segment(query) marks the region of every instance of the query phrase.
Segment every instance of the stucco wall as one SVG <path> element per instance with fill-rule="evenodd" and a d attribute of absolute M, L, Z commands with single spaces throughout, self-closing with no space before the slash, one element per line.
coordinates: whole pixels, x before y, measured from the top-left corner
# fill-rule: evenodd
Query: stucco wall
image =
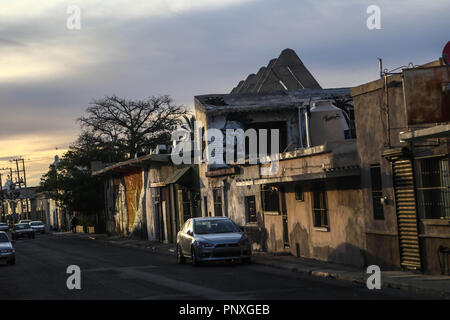
<path fill-rule="evenodd" d="M 341 263 L 351 265 L 361 266 L 365 265 L 365 247 L 364 230 L 363 207 L 358 178 L 347 178 L 330 181 L 325 181 L 325 185 L 329 227 L 328 230 L 314 227 L 312 209 L 312 187 L 310 182 L 301 183 L 304 191 L 304 201 L 295 200 L 295 183 L 289 183 L 286 188 L 286 203 L 288 218 L 288 228 L 290 244 L 290 250 L 293 255 L 297 255 L 299 251 L 301 257 Z"/>

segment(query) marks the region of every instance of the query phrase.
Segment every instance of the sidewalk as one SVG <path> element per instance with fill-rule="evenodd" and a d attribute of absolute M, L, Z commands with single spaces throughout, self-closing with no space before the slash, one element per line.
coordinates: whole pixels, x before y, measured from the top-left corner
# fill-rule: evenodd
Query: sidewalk
<path fill-rule="evenodd" d="M 252 263 L 312 276 L 322 277 L 350 281 L 366 285 L 367 278 L 371 276 L 359 268 L 309 259 L 299 258 L 288 255 L 275 255 L 267 253 L 254 252 Z M 404 271 L 385 271 L 381 270 L 381 287 L 386 287 L 405 290 L 414 293 L 432 296 L 438 298 L 450 299 L 450 276 L 428 275 Z M 115 236 L 109 237 L 104 234 L 91 234 L 64 232 L 52 233 L 57 236 L 84 238 L 85 239 L 105 241 L 112 244 L 124 246 L 142 248 L 151 250 L 160 254 L 173 255 L 175 251 L 174 244 L 163 244 L 155 241 L 151 241 L 131 239 Z"/>

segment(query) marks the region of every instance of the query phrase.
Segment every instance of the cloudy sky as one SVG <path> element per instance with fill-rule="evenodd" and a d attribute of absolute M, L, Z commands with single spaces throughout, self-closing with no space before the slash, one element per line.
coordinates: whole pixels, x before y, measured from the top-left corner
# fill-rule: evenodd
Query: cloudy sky
<path fill-rule="evenodd" d="M 26 160 L 30 185 L 36 185 L 56 153 L 61 154 L 80 132 L 76 121 L 92 99 L 115 93 L 126 98 L 144 98 L 152 95 L 170 94 L 178 104 L 192 105 L 194 95 L 213 93 L 228 93 L 239 81 L 260 68 L 286 48 L 293 48 L 323 87 L 353 86 L 376 79 L 378 74 L 377 57 L 382 57 L 386 68 L 390 69 L 410 63 L 422 64 L 438 58 L 449 38 L 450 22 L 450 0 L 421 1 L 415 0 L 382 1 L 280 0 L 59 0 L 0 0 L 0 168 L 11 166 L 10 157 L 23 156 Z M 381 30 L 369 30 L 366 26 L 367 6 L 377 4 L 381 9 Z M 66 26 L 69 5 L 77 5 L 81 10 L 81 30 L 69 30 Z"/>

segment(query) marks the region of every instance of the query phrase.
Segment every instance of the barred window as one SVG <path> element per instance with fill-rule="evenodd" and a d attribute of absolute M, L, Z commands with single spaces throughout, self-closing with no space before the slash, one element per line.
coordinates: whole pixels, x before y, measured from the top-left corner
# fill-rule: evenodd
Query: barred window
<path fill-rule="evenodd" d="M 420 168 L 420 177 L 421 181 L 419 189 L 417 187 L 420 208 L 425 218 L 432 219 L 450 219 L 450 198 L 449 189 L 450 185 L 449 170 L 449 159 L 446 157 L 440 157 L 436 158 L 430 158 L 419 160 Z"/>
<path fill-rule="evenodd" d="M 314 186 L 313 195 L 313 217 L 314 227 L 329 227 L 328 220 L 328 216 L 326 198 L 326 194 L 324 186 L 321 184 Z"/>
<path fill-rule="evenodd" d="M 263 185 L 262 189 L 263 207 L 263 211 L 270 212 L 280 212 L 279 199 L 279 191 L 278 187 L 269 185 Z"/>
<path fill-rule="evenodd" d="M 372 198 L 373 212 L 375 220 L 384 220 L 383 204 L 381 204 L 382 192 L 382 185 L 380 165 L 376 164 L 377 165 L 371 165 L 370 171 L 371 177 Z"/>

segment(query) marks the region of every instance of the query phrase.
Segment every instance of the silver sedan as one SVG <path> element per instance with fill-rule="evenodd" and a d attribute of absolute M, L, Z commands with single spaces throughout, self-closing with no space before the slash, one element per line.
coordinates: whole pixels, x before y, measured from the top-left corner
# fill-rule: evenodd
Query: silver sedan
<path fill-rule="evenodd" d="M 10 265 L 14 265 L 15 263 L 15 250 L 12 245 L 10 240 L 6 233 L 2 231 L 0 231 L 0 261 L 5 261 L 6 263 Z"/>
<path fill-rule="evenodd" d="M 177 246 L 176 250 L 178 263 L 183 264 L 186 258 L 191 259 L 193 265 L 197 265 L 201 262 L 208 261 L 231 260 L 238 260 L 249 263 L 251 262 L 251 247 L 249 239 L 235 223 L 230 218 L 224 217 L 210 217 L 206 218 L 194 218 L 187 220 L 182 229 L 177 235 Z"/>

